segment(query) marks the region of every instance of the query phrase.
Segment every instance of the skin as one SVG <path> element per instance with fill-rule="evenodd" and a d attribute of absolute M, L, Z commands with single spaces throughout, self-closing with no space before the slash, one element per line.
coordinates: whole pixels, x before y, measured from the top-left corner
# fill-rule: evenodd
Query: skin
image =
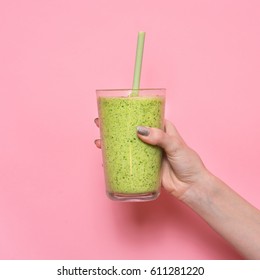
<path fill-rule="evenodd" d="M 198 214 L 218 233 L 232 245 L 245 259 L 260 259 L 260 211 L 245 200 L 222 181 L 211 173 L 204 165 L 198 154 L 186 144 L 172 123 L 166 120 L 164 131 L 156 128 L 142 127 L 141 130 L 146 132 L 144 136 L 137 132 L 138 137 L 146 143 L 160 146 L 165 152 L 162 168 L 162 185 L 167 191 L 192 209 Z M 96 139 L 95 143 L 98 148 L 101 148 L 101 144 L 100 139 Z M 96 126 L 99 126 L 99 120 L 95 119 Z"/>

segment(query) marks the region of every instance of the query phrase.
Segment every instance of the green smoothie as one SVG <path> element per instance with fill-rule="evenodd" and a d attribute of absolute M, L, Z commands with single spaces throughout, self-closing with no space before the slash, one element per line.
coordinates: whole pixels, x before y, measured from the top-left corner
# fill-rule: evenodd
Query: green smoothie
<path fill-rule="evenodd" d="M 160 186 L 160 172 L 162 156 L 162 150 L 158 147 L 149 145 L 142 142 L 137 136 L 136 131 L 137 126 L 145 126 L 163 128 L 164 108 L 164 96 L 158 96 L 117 97 L 103 97 L 98 97 L 98 104 L 100 123 L 102 149 L 103 153 L 103 160 L 108 194 L 111 196 L 139 196 L 157 193 Z"/>

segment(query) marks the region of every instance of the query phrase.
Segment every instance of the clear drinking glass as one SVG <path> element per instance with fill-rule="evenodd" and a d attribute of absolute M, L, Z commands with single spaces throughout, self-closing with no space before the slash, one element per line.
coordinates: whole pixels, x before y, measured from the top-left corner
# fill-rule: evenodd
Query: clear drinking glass
<path fill-rule="evenodd" d="M 100 125 L 100 131 L 102 151 L 107 194 L 112 200 L 129 201 L 144 201 L 156 199 L 160 192 L 162 152 L 161 148 L 144 143 L 138 138 L 136 130 L 137 126 L 145 126 L 163 128 L 164 119 L 165 97 L 166 89 L 138 89 L 138 96 L 130 96 L 132 89 L 117 89 L 113 90 L 96 90 Z"/>

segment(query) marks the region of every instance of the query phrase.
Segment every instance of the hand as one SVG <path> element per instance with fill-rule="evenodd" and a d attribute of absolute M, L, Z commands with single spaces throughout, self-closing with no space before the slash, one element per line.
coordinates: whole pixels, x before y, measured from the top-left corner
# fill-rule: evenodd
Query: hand
<path fill-rule="evenodd" d="M 142 141 L 152 145 L 160 146 L 165 152 L 162 165 L 162 183 L 163 187 L 177 198 L 182 199 L 183 194 L 191 187 L 193 187 L 200 183 L 201 179 L 208 173 L 200 158 L 197 153 L 187 146 L 171 122 L 165 120 L 165 131 L 156 128 L 140 127 L 137 128 L 137 135 Z M 95 139 L 95 145 L 99 148 L 101 148 L 101 144 L 100 139 Z M 99 120 L 98 118 L 94 121 L 99 128 Z"/>
<path fill-rule="evenodd" d="M 162 165 L 162 183 L 163 187 L 177 198 L 182 199 L 183 194 L 191 187 L 196 187 L 208 173 L 198 154 L 190 148 L 186 144 L 172 123 L 166 120 L 165 123 L 165 131 L 156 128 L 140 127 L 137 128 L 137 134 L 140 139 L 149 144 L 160 146 L 165 152 Z"/>

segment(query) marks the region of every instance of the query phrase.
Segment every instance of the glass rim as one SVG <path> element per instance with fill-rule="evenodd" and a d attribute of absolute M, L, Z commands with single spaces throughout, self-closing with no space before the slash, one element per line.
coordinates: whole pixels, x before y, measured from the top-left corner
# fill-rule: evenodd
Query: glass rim
<path fill-rule="evenodd" d="M 137 89 L 129 88 L 123 88 L 119 89 L 96 89 L 96 92 L 102 92 L 100 91 L 107 92 L 112 92 L 127 91 L 131 91 L 135 90 L 140 91 L 166 91 L 166 88 L 141 88 Z"/>

